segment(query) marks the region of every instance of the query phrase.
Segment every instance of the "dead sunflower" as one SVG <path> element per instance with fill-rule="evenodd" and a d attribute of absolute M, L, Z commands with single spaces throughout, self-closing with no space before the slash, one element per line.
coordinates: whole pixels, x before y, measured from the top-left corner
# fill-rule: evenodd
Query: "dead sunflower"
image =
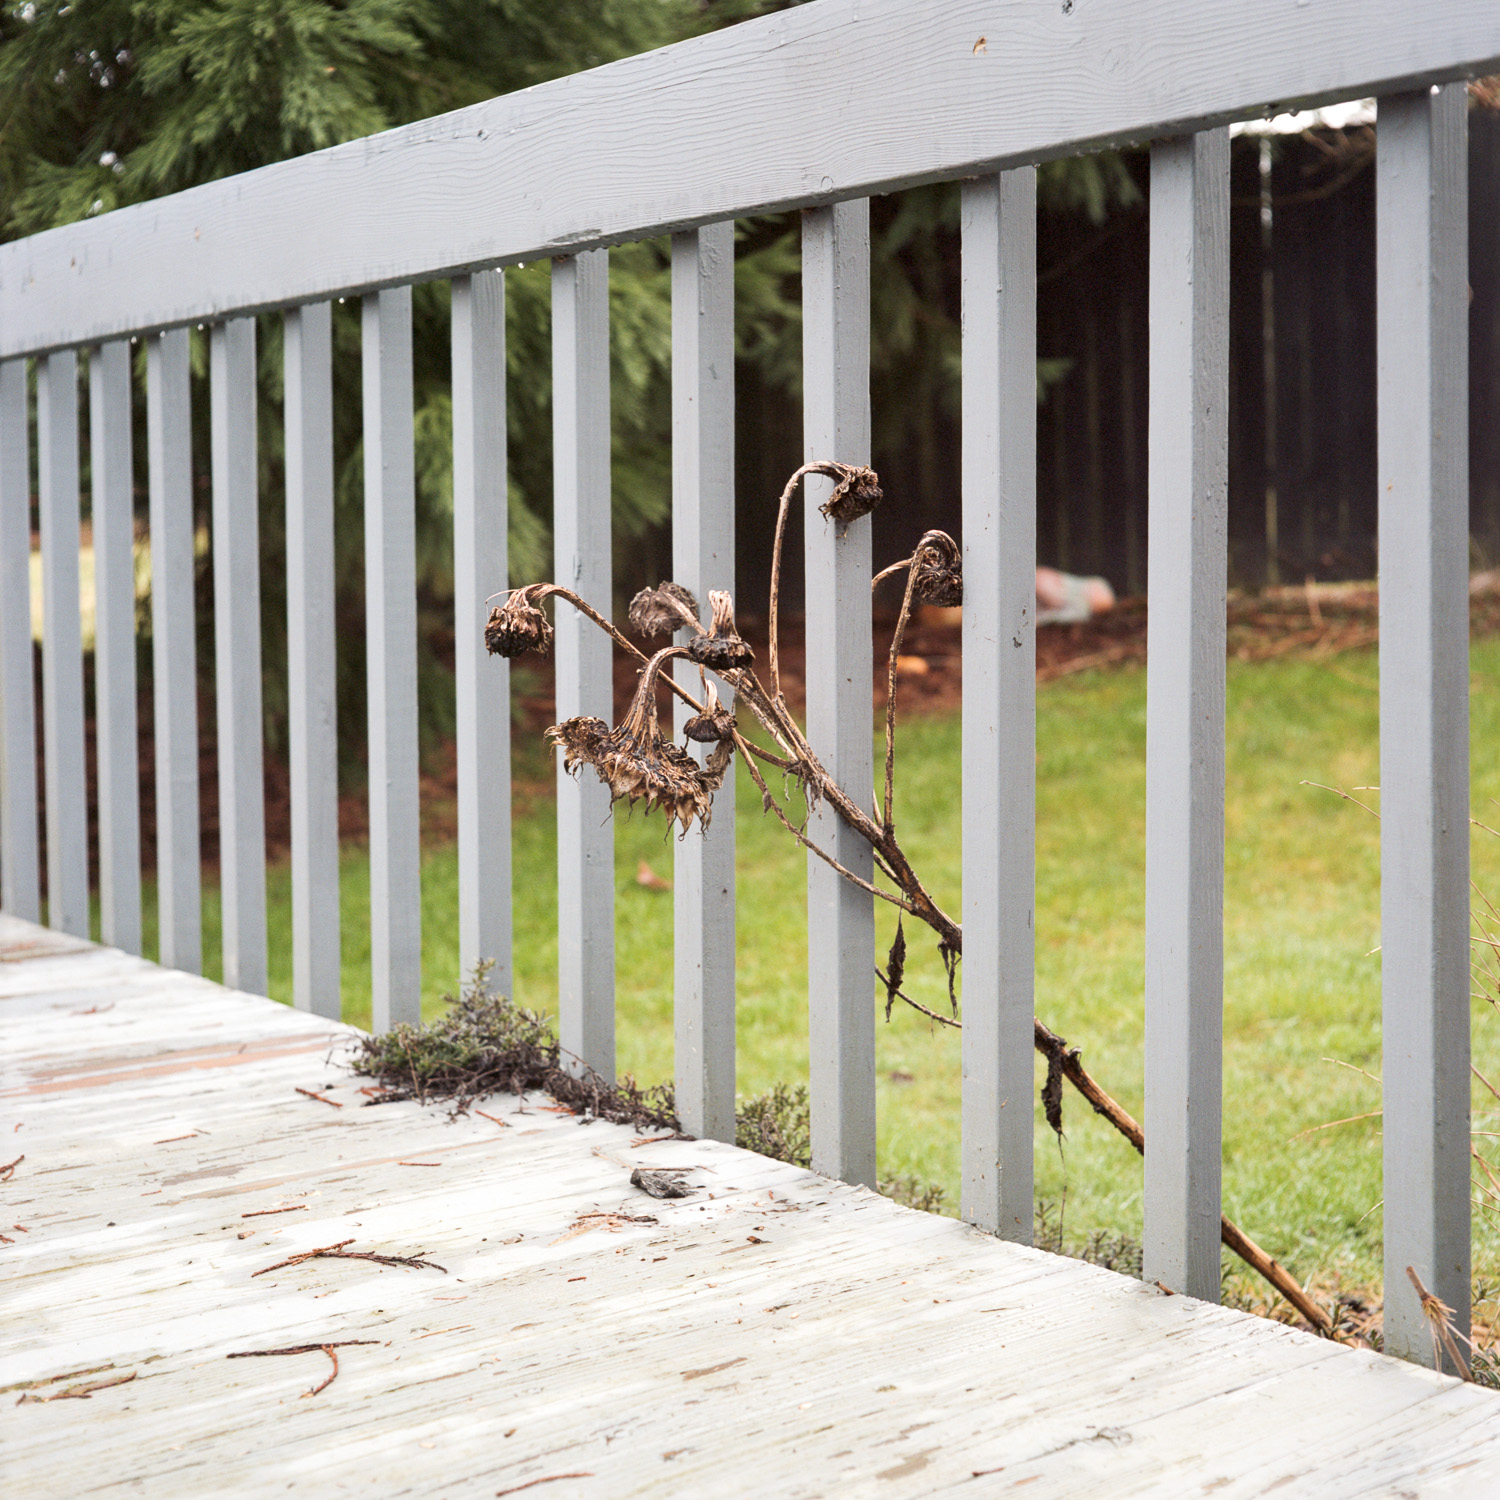
<path fill-rule="evenodd" d="M 683 726 L 683 732 L 688 739 L 701 743 L 718 743 L 732 741 L 736 726 L 733 716 L 720 704 L 716 687 L 710 682 L 704 711 L 688 719 Z"/>
<path fill-rule="evenodd" d="M 531 651 L 546 655 L 552 647 L 554 632 L 545 615 L 531 597 L 536 585 L 513 591 L 506 603 L 493 609 L 487 623 L 484 637 L 487 650 L 506 658 L 513 658 Z"/>
<path fill-rule="evenodd" d="M 578 717 L 553 726 L 546 732 L 553 743 L 563 748 L 565 769 L 575 774 L 584 763 L 592 765 L 600 780 L 609 787 L 612 802 L 625 798 L 632 804 L 644 798 L 648 810 L 660 806 L 667 814 L 669 823 L 679 822 L 684 836 L 695 818 L 707 829 L 712 813 L 711 794 L 720 787 L 733 749 L 732 743 L 720 743 L 701 769 L 688 751 L 661 736 L 655 693 L 656 680 L 666 660 L 684 655 L 682 648 L 669 647 L 655 653 L 646 664 L 626 716 L 613 730 L 596 718 Z"/>
<path fill-rule="evenodd" d="M 876 472 L 865 466 L 855 466 L 834 462 L 821 462 L 808 466 L 813 471 L 837 480 L 834 490 L 820 508 L 821 513 L 841 525 L 846 525 L 872 512 L 882 500 L 883 494 Z"/>
<path fill-rule="evenodd" d="M 753 650 L 740 636 L 735 625 L 732 596 L 728 592 L 715 591 L 708 594 L 712 613 L 709 634 L 694 637 L 686 647 L 687 655 L 700 665 L 721 671 L 725 671 L 749 666 L 754 660 Z"/>
<path fill-rule="evenodd" d="M 699 606 L 690 591 L 674 582 L 664 581 L 655 588 L 642 589 L 632 600 L 628 614 L 629 622 L 647 638 L 672 634 L 675 630 L 695 627 L 699 616 Z"/>
<path fill-rule="evenodd" d="M 914 601 L 943 606 L 961 605 L 963 601 L 962 559 L 959 547 L 947 533 L 935 530 L 924 534 L 917 545 L 912 594 Z"/>

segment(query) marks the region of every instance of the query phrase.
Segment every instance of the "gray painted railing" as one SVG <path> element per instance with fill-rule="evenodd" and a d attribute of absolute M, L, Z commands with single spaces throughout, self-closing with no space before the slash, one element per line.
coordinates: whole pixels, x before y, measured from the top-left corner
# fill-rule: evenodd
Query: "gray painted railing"
<path fill-rule="evenodd" d="M 330 303 L 363 298 L 366 599 L 368 612 L 373 1013 L 377 1026 L 416 1018 L 420 983 L 411 284 L 452 277 L 461 952 L 511 965 L 507 673 L 477 647 L 485 596 L 506 582 L 504 265 L 552 257 L 556 575 L 606 609 L 611 601 L 607 246 L 671 232 L 674 574 L 700 596 L 733 583 L 732 221 L 738 214 L 804 208 L 805 445 L 809 457 L 869 458 L 869 194 L 963 177 L 965 1026 L 963 1215 L 1009 1239 L 1031 1237 L 1034 882 L 1035 163 L 1090 148 L 1152 140 L 1150 586 L 1152 596 L 1147 744 L 1146 1276 L 1206 1299 L 1218 1296 L 1223 830 L 1228 122 L 1268 111 L 1378 94 L 1386 1347 L 1431 1358 L 1409 1263 L 1467 1322 L 1469 1279 L 1464 78 L 1500 69 L 1500 16 L 1492 0 L 826 0 L 372 138 L 0 247 L 0 898 L 9 913 L 41 913 L 39 844 L 46 823 L 48 921 L 85 934 L 90 925 L 80 633 L 78 357 L 89 375 L 102 939 L 136 949 L 141 941 L 131 517 L 130 340 L 146 343 L 158 889 L 163 962 L 201 965 L 200 830 L 190 461 L 189 325 L 209 324 L 223 946 L 226 978 L 254 990 L 265 984 L 254 312 L 284 313 L 294 987 L 297 1006 L 338 1011 Z M 813 1156 L 819 1170 L 870 1183 L 876 1174 L 871 900 L 809 860 Z M 728 816 L 676 848 L 676 1084 L 690 1131 L 727 1139 L 734 1129 L 734 839 Z M 825 525 L 808 500 L 809 737 L 856 797 L 872 787 L 868 523 Z M 605 1076 L 614 1072 L 613 846 L 604 787 L 558 776 L 560 1012 L 563 1042 Z M 611 713 L 607 642 L 562 610 L 556 627 L 559 714 Z M 28 571 L 31 452 L 39 475 L 45 797 L 38 798 Z M 825 815 L 816 832 L 849 866 L 869 873 L 868 851 Z"/>

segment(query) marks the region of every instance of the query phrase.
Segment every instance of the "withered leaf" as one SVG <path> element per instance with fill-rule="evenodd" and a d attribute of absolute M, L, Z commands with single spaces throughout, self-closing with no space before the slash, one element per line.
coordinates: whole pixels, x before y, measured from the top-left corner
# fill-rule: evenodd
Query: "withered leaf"
<path fill-rule="evenodd" d="M 885 979 L 887 992 L 885 1020 L 890 1021 L 895 998 L 904 978 L 904 967 L 907 949 L 901 914 L 898 913 L 898 921 L 897 930 L 889 952 Z"/>

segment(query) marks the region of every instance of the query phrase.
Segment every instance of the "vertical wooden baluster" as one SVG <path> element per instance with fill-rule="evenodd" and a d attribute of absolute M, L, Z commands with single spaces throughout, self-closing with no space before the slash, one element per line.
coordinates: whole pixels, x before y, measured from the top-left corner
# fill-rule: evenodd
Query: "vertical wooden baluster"
<path fill-rule="evenodd" d="M 363 347 L 366 621 L 369 731 L 369 795 L 373 1029 L 383 1033 L 398 1023 L 420 1021 L 421 943 L 419 789 L 416 668 L 415 513 L 411 289 L 402 287 L 371 294 L 363 300 Z"/>
<path fill-rule="evenodd" d="M 963 783 L 964 1000 L 962 1134 L 964 1218 L 1009 1240 L 1031 1243 L 1033 1206 L 1033 1065 L 1035 844 L 1036 283 L 1036 173 L 1028 167 L 963 183 L 962 200 L 964 662 Z"/>
<path fill-rule="evenodd" d="M 215 325 L 210 332 L 210 384 L 212 488 L 212 545 L 214 576 L 223 982 L 229 987 L 263 995 L 267 986 L 264 799 L 259 567 L 255 320 L 243 317 Z"/>
<path fill-rule="evenodd" d="M 11 915 L 36 922 L 40 919 L 38 818 L 30 567 L 31 538 L 29 445 L 26 360 L 0 361 L 0 905 Z"/>
<path fill-rule="evenodd" d="M 556 259 L 552 265 L 554 518 L 555 578 L 607 616 L 611 611 L 610 402 L 607 250 Z M 559 1013 L 561 1042 L 575 1067 L 580 1061 L 611 1081 L 614 1075 L 614 900 L 613 833 L 608 790 L 587 767 L 576 779 L 566 774 L 559 756 L 557 817 L 559 900 Z M 561 600 L 555 610 L 556 706 L 558 720 L 586 714 L 612 722 L 611 641 Z"/>
<path fill-rule="evenodd" d="M 511 911 L 512 907 L 510 681 L 508 660 L 485 653 L 482 640 L 489 596 L 508 587 L 508 551 L 505 287 L 502 271 L 453 278 L 451 295 L 454 474 L 454 587 L 457 730 L 460 964 L 466 977 L 482 959 L 493 962 L 488 981 L 498 994 L 513 994 Z"/>
<path fill-rule="evenodd" d="M 295 1007 L 331 1019 L 340 1018 L 340 940 L 332 394 L 331 371 L 331 309 L 326 302 L 290 309 L 284 320 L 289 741 L 292 889 L 293 994 Z"/>
<path fill-rule="evenodd" d="M 1382 878 L 1383 1091 L 1385 1350 L 1430 1364 L 1433 1345 L 1407 1267 L 1455 1311 L 1456 1326 L 1468 1333 L 1470 1300 L 1469 888 L 1467 227 L 1466 92 L 1462 83 L 1380 99 L 1377 144 L 1377 230 Z"/>
<path fill-rule="evenodd" d="M 82 656 L 79 599 L 79 479 L 76 354 L 68 350 L 45 357 L 39 364 L 37 387 L 40 534 L 43 575 L 43 687 L 44 763 L 47 846 L 48 926 L 77 936 L 89 937 L 89 895 Z"/>
<path fill-rule="evenodd" d="M 673 525 L 673 579 L 695 594 L 707 623 L 709 590 L 734 590 L 734 225 L 728 221 L 672 236 Z M 683 1129 L 692 1135 L 733 1142 L 735 1125 L 735 785 L 732 772 L 715 798 L 712 826 L 674 844 L 674 937 L 675 1095 Z M 702 691 L 697 668 L 681 660 L 675 664 L 679 680 L 696 696 Z M 675 718 L 679 735 L 692 710 L 678 699 Z M 730 707 L 733 692 L 715 680 L 722 703 Z M 707 746 L 691 746 L 697 760 L 704 760 Z M 682 630 L 676 638 L 684 644 L 691 633 Z"/>
<path fill-rule="evenodd" d="M 201 891 L 191 432 L 188 331 L 179 328 L 147 340 L 148 453 L 153 653 L 159 960 L 166 967 L 195 972 L 201 971 Z"/>
<path fill-rule="evenodd" d="M 101 941 L 132 953 L 141 952 L 141 902 L 135 600 L 132 402 L 129 340 L 117 340 L 102 345 L 90 354 L 91 508 L 96 598 L 95 676 L 100 916 Z"/>
<path fill-rule="evenodd" d="M 1228 131 L 1218 129 L 1159 143 L 1152 150 L 1150 275 L 1149 590 L 1146 859 L 1144 1276 L 1179 1292 L 1217 1302 L 1220 1288 L 1225 649 L 1227 550 L 1228 229 Z"/>
<path fill-rule="evenodd" d="M 874 900 L 810 853 L 808 867 L 810 1088 L 813 1169 L 825 1174 L 874 1187 L 876 1179 L 876 1122 L 874 1076 Z M 831 775 L 853 799 L 868 807 L 873 794 L 871 572 L 871 524 L 868 515 L 844 527 L 825 518 L 818 509 L 833 487 L 826 477 L 808 479 L 805 516 L 807 729 L 809 742 Z M 869 203 L 862 199 L 803 212 L 804 458 L 865 465 L 869 460 Z M 869 848 L 824 805 L 809 822 L 810 837 L 857 875 L 870 880 L 874 863 Z"/>

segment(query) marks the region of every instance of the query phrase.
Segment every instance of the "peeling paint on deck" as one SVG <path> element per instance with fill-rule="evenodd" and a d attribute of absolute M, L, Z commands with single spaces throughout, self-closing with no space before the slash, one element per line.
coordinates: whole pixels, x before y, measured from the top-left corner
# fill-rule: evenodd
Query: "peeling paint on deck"
<path fill-rule="evenodd" d="M 83 949 L 6 918 L 0 929 L 0 985 L 0 1162 L 25 1156 L 0 1193 L 5 1322 L 0 1339 L 0 1474 L 7 1494 L 488 1496 L 530 1484 L 539 1497 L 975 1495 L 1476 1496 L 1500 1493 L 1500 1397 L 1430 1373 L 982 1235 L 800 1170 L 711 1142 L 634 1142 L 630 1129 L 558 1115 L 541 1098 L 490 1100 L 487 1119 L 401 1104 L 365 1108 L 359 1081 L 323 1057 L 347 1030 L 105 949 Z M 628 1184 L 637 1165 L 692 1167 L 693 1198 L 655 1201 Z M 434 1261 L 440 1269 L 301 1253 L 342 1243 L 347 1251 Z M 302 1347 L 308 1352 L 231 1360 L 226 1355 Z"/>

